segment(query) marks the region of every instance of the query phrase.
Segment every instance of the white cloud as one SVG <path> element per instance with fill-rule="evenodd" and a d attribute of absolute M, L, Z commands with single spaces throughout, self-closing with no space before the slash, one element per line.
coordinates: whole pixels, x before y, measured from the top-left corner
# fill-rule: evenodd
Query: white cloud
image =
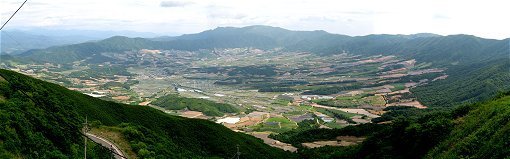
<path fill-rule="evenodd" d="M 186 1 L 161 1 L 160 6 L 163 7 L 182 7 L 187 6 L 193 4 L 193 3 Z"/>
<path fill-rule="evenodd" d="M 118 30 L 133 30 L 137 31 L 192 33 L 221 26 L 269 25 L 282 27 L 295 30 L 324 30 L 334 33 L 353 35 L 380 34 L 408 34 L 424 32 L 443 34 L 472 34 L 483 37 L 492 38 L 505 38 L 510 37 L 510 24 L 507 17 L 510 13 L 507 2 L 503 0 L 470 1 L 460 0 L 431 0 L 427 1 L 409 0 L 307 0 L 167 0 L 72 0 L 30 0 L 20 12 L 9 24 L 6 28 L 29 27 L 42 27 L 76 29 Z M 0 5 L 0 14 L 4 21 L 24 0 L 1 0 Z"/>

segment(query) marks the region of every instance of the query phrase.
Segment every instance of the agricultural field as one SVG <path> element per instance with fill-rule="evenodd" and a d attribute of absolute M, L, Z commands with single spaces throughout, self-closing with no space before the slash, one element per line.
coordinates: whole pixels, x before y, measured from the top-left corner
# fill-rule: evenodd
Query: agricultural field
<path fill-rule="evenodd" d="M 274 132 L 278 133 L 279 132 L 283 132 L 291 130 L 298 127 L 297 123 L 290 120 L 284 117 L 272 117 L 270 118 L 269 118 L 262 123 L 259 124 L 252 127 L 251 128 L 255 131 L 264 132 L 268 131 L 270 132 Z"/>
<path fill-rule="evenodd" d="M 446 75 L 438 68 L 430 68 L 430 64 L 420 63 L 413 59 L 404 59 L 393 56 L 354 56 L 346 53 L 324 56 L 303 52 L 289 52 L 279 49 L 264 50 L 249 48 L 203 50 L 194 52 L 187 51 L 161 50 L 155 54 L 149 54 L 144 51 L 127 51 L 123 53 L 105 53 L 104 56 L 115 59 L 116 62 L 94 63 L 79 61 L 69 65 L 53 64 L 37 65 L 29 64 L 16 66 L 19 72 L 42 78 L 99 98 L 135 105 L 155 107 L 172 115 L 210 120 L 221 123 L 231 129 L 248 133 L 258 132 L 271 133 L 280 133 L 300 128 L 299 123 L 313 121 L 318 127 L 329 129 L 367 123 L 385 113 L 384 108 L 391 106 L 407 106 L 421 108 L 427 108 L 418 102 L 408 89 L 424 84 L 437 77 Z"/>

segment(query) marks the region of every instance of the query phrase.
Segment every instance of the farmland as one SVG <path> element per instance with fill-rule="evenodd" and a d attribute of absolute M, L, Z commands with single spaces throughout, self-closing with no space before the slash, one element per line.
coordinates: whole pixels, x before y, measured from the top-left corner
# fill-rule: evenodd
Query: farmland
<path fill-rule="evenodd" d="M 441 68 L 432 68 L 415 60 L 383 55 L 362 56 L 345 53 L 330 55 L 326 57 L 306 52 L 289 52 L 278 49 L 265 50 L 249 48 L 233 48 L 195 51 L 160 50 L 156 51 L 144 50 L 115 53 L 106 53 L 102 55 L 114 59 L 116 62 L 93 63 L 82 61 L 75 62 L 71 65 L 54 64 L 48 63 L 43 65 L 27 64 L 9 68 L 26 74 L 41 78 L 99 98 L 135 105 L 157 107 L 170 114 L 216 121 L 234 130 L 249 133 L 281 133 L 293 130 L 308 124 L 299 124 L 306 121 L 313 121 L 315 127 L 330 129 L 367 123 L 385 113 L 384 108 L 391 106 L 407 106 L 421 108 L 427 108 L 418 102 L 408 89 L 424 84 L 440 76 L 445 76 Z M 236 119 L 231 123 L 220 121 L 230 121 Z"/>

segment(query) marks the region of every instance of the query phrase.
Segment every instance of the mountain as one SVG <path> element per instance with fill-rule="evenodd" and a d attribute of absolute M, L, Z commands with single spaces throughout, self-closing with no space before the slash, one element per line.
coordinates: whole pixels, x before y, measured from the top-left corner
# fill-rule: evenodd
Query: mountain
<path fill-rule="evenodd" d="M 22 53 L 23 52 L 32 49 L 43 49 L 52 46 L 65 45 L 85 42 L 86 41 L 99 39 L 83 36 L 58 36 L 42 35 L 29 32 L 19 31 L 1 31 L 1 53 L 12 54 Z"/>
<path fill-rule="evenodd" d="M 29 50 L 34 49 L 44 49 L 53 46 L 57 46 L 75 44 L 81 43 L 89 41 L 95 41 L 104 39 L 115 36 L 138 37 L 142 37 L 147 38 L 154 37 L 158 36 L 158 34 L 147 32 L 121 31 L 108 31 L 86 30 L 45 29 L 36 28 L 24 28 L 20 30 L 8 30 L 2 31 L 1 36 L 1 53 L 14 54 L 22 53 Z"/>
<path fill-rule="evenodd" d="M 123 30 L 93 30 L 73 29 L 51 28 L 45 28 L 37 27 L 35 28 L 21 28 L 22 31 L 33 34 L 49 36 L 57 36 L 61 37 L 65 36 L 69 36 L 88 37 L 96 39 L 103 39 L 114 36 L 138 37 L 149 38 L 158 36 L 160 35 L 155 33 L 149 32 L 142 32 Z"/>
<path fill-rule="evenodd" d="M 192 119 L 169 115 L 158 110 L 147 107 L 121 104 L 105 101 L 85 95 L 75 91 L 70 91 L 63 87 L 26 76 L 12 71 L 0 70 L 0 158 L 81 158 L 83 140 L 80 133 L 86 117 L 97 128 L 110 133 L 116 133 L 126 140 L 126 146 L 140 158 L 206 158 L 213 157 L 230 158 L 236 153 L 236 146 L 238 145 L 243 158 L 293 158 L 292 154 L 265 144 L 259 139 L 242 133 L 234 132 L 223 126 L 206 120 Z"/>
<path fill-rule="evenodd" d="M 154 42 L 146 39 L 140 38 L 131 38 L 120 36 L 116 36 L 96 42 L 88 42 L 63 46 L 50 47 L 46 49 L 38 49 L 30 50 L 18 56 L 30 59 L 37 59 L 37 61 L 46 62 L 64 63 L 68 63 L 85 59 L 89 57 L 96 56 L 101 56 L 100 53 L 105 52 L 121 52 L 131 50 L 136 50 L 144 48 L 153 48 Z"/>
<path fill-rule="evenodd" d="M 46 62 L 66 63 L 86 58 L 105 51 L 123 51 L 142 48 L 151 49 L 163 49 L 192 50 L 219 48 L 251 47 L 264 49 L 283 48 L 288 51 L 306 51 L 325 56 L 345 52 L 362 55 L 376 55 L 380 54 L 401 56 L 416 59 L 420 62 L 428 62 L 440 66 L 448 66 L 456 64 L 465 64 L 485 60 L 497 59 L 506 56 L 508 49 L 508 39 L 502 40 L 485 39 L 469 35 L 455 35 L 443 36 L 432 34 L 394 35 L 386 35 L 348 36 L 328 33 L 324 31 L 292 31 L 277 27 L 263 26 L 250 26 L 241 28 L 229 27 L 222 27 L 194 34 L 190 34 L 174 37 L 163 37 L 151 39 L 119 37 L 117 36 L 100 41 L 27 51 L 19 57 L 34 59 Z"/>
<path fill-rule="evenodd" d="M 402 35 L 405 37 L 412 39 L 418 38 L 433 37 L 440 37 L 441 35 L 430 33 L 416 33 L 418 34 Z"/>
<path fill-rule="evenodd" d="M 268 48 L 283 47 L 297 43 L 304 40 L 309 40 L 328 35 L 331 34 L 324 31 L 291 31 L 283 28 L 267 26 L 256 25 L 254 26 L 249 26 L 241 28 L 229 27 L 220 27 L 213 30 L 210 30 L 195 34 L 188 34 L 180 36 L 175 38 L 175 40 L 206 40 L 211 41 L 220 42 L 227 47 L 233 47 L 231 42 L 235 42 L 238 40 L 243 40 L 238 44 L 233 45 L 239 45 L 239 47 L 255 47 Z M 258 43 L 265 44 L 258 47 Z"/>

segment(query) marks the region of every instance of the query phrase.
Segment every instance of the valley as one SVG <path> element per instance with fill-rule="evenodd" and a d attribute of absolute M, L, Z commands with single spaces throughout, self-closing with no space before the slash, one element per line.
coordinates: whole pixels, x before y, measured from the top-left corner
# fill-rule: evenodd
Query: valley
<path fill-rule="evenodd" d="M 245 158 L 369 158 L 385 156 L 399 158 L 417 158 L 442 155 L 437 149 L 452 148 L 452 142 L 467 133 L 478 134 L 476 129 L 463 129 L 464 117 L 476 115 L 478 110 L 492 112 L 480 102 L 492 103 L 507 96 L 510 89 L 509 61 L 506 57 L 508 40 L 494 40 L 465 35 L 438 36 L 390 35 L 344 36 L 318 31 L 294 31 L 268 26 L 249 26 L 241 28 L 221 28 L 177 37 L 152 39 L 115 36 L 104 40 L 31 50 L 15 55 L 0 55 L 0 74 L 3 78 L 0 82 L 0 114 L 5 124 L 0 124 L 0 150 L 6 145 L 6 155 L 33 158 L 40 155 L 31 151 L 32 147 L 45 148 L 44 155 L 50 157 L 61 156 L 82 156 L 83 141 L 72 137 L 79 135 L 85 119 L 90 119 L 91 133 L 117 145 L 127 157 L 152 158 L 188 158 L 215 157 L 228 158 L 236 154 L 236 146 Z M 97 158 L 110 155 L 103 146 L 91 143 L 89 153 Z M 495 111 L 491 114 L 482 114 L 476 119 L 489 118 L 500 113 Z M 503 131 L 507 129 L 490 127 L 481 129 Z M 475 140 L 483 146 L 487 146 L 488 140 Z M 487 155 L 484 150 L 479 153 L 464 152 L 473 155 Z M 468 136 L 464 143 L 473 143 Z M 42 143 L 33 146 L 28 143 Z M 509 103 L 505 99 L 501 104 Z"/>
<path fill-rule="evenodd" d="M 192 118 L 206 119 L 219 123 L 235 131 L 240 131 L 248 134 L 273 133 L 283 133 L 307 124 L 299 124 L 306 120 L 314 121 L 317 127 L 331 129 L 367 123 L 385 113 L 384 108 L 392 106 L 403 106 L 421 108 L 428 108 L 419 102 L 410 90 L 415 87 L 433 81 L 444 79 L 448 77 L 442 68 L 435 68 L 426 63 L 394 56 L 375 55 L 371 56 L 354 55 L 346 52 L 332 55 L 322 56 L 306 52 L 289 52 L 278 48 L 266 50 L 251 48 L 229 48 L 221 49 L 191 51 L 142 49 L 122 52 L 107 52 L 68 64 L 49 63 L 39 64 L 2 64 L 6 68 L 62 85 L 70 89 L 79 91 L 90 96 L 121 103 L 158 108 L 169 114 Z M 193 108 L 187 105 L 176 106 L 178 102 L 197 103 Z M 226 104 L 231 110 L 217 109 L 220 103 Z M 286 145 L 272 142 L 272 146 L 288 149 Z M 161 102 L 169 96 L 180 101 Z M 206 104 L 209 100 L 214 103 Z M 253 135 L 265 139 L 260 135 Z"/>
<path fill-rule="evenodd" d="M 108 158 L 141 159 L 339 159 L 347 158 L 368 159 L 510 158 L 510 63 L 510 23 L 505 21 L 507 1 L 359 1 L 202 1 L 196 0 L 122 1 L 51 1 L 8 0 L 0 2 L 0 133 L 0 159 L 48 158 L 55 159 L 104 159 Z"/>

